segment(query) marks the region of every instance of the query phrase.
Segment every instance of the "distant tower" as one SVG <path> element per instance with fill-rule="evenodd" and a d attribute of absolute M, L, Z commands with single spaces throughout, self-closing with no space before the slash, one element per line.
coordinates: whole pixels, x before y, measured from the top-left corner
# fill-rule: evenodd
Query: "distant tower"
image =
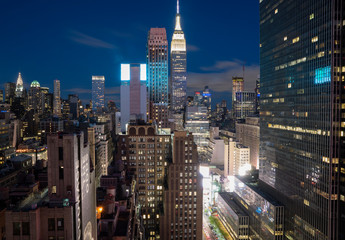
<path fill-rule="evenodd" d="M 146 69 L 146 64 L 121 64 L 121 127 L 122 132 L 126 131 L 126 126 L 131 118 L 138 119 L 147 120 L 147 95 L 146 80 L 147 76 Z"/>
<path fill-rule="evenodd" d="M 186 73 L 186 68 L 187 64 L 186 59 L 186 41 L 184 36 L 184 32 L 182 30 L 180 22 L 179 5 L 179 1 L 177 1 L 177 9 L 175 29 L 172 39 L 171 46 L 171 63 L 170 61 L 171 67 L 171 108 L 175 113 L 181 110 L 185 107 L 186 103 L 187 82 L 186 81 L 187 78 Z"/>
<path fill-rule="evenodd" d="M 168 44 L 166 32 L 166 28 L 151 28 L 149 32 L 147 46 L 147 58 L 148 74 L 147 81 L 150 109 L 150 119 L 156 121 L 159 127 L 167 127 L 168 123 L 168 56 Z"/>
<path fill-rule="evenodd" d="M 102 108 L 106 107 L 105 106 L 105 92 L 104 94 L 105 88 L 105 77 L 103 76 L 92 76 L 92 99 L 93 109 Z"/>
<path fill-rule="evenodd" d="M 232 110 L 233 112 L 236 104 L 236 93 L 239 92 L 243 92 L 244 90 L 244 78 L 242 77 L 233 77 L 232 80 L 232 85 L 233 83 L 232 90 Z"/>
<path fill-rule="evenodd" d="M 23 86 L 23 82 L 22 78 L 21 73 L 19 73 L 16 84 L 16 88 L 15 93 L 16 97 L 23 97 L 23 93 L 24 89 Z"/>
<path fill-rule="evenodd" d="M 60 117 L 61 115 L 61 107 L 60 90 L 60 80 L 54 80 L 54 95 L 53 110 L 53 114 L 56 116 Z"/>
<path fill-rule="evenodd" d="M 40 85 L 38 81 L 35 80 L 31 83 L 28 96 L 28 109 L 34 109 L 35 113 L 41 113 L 42 104 L 42 100 L 41 91 Z"/>

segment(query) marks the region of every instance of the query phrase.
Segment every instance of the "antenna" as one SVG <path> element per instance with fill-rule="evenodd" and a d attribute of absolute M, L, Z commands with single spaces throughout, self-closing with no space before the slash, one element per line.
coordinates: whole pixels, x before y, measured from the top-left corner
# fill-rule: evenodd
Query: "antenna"
<path fill-rule="evenodd" d="M 177 0 L 177 14 L 179 14 L 179 0 Z"/>

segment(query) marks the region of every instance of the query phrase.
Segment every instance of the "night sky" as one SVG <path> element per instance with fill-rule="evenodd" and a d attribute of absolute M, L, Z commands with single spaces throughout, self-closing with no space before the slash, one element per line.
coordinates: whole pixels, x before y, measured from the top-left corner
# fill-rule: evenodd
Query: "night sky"
<path fill-rule="evenodd" d="M 106 100 L 119 101 L 120 63 L 145 63 L 147 34 L 150 27 L 166 27 L 168 35 L 169 47 L 173 31 L 176 8 L 176 1 L 172 0 L 82 0 L 44 0 L 40 1 L 30 0 L 0 0 L 0 81 L 2 89 L 5 82 L 15 82 L 19 71 L 27 88 L 33 80 L 39 81 L 42 86 L 49 87 L 53 92 L 53 79 L 60 79 L 62 97 L 66 98 L 68 94 L 77 93 L 85 104 L 91 97 L 91 75 L 106 75 Z M 212 1 L 202 0 L 180 0 L 182 25 L 187 41 L 187 50 L 188 92 L 200 90 L 207 84 L 213 91 L 213 104 L 224 99 L 230 101 L 231 76 L 242 76 L 245 64 L 245 90 L 254 90 L 255 80 L 259 72 L 259 0 L 216 0 Z"/>

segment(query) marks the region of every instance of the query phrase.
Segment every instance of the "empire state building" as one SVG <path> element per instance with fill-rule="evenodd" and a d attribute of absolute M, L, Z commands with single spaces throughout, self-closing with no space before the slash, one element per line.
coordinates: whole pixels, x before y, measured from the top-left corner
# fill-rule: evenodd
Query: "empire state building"
<path fill-rule="evenodd" d="M 186 42 L 184 34 L 181 27 L 179 9 L 179 0 L 177 2 L 177 10 L 176 19 L 175 30 L 173 34 L 171 45 L 171 110 L 174 112 L 178 112 L 182 110 L 185 106 L 186 102 L 187 82 L 186 69 L 187 62 L 186 61 Z"/>

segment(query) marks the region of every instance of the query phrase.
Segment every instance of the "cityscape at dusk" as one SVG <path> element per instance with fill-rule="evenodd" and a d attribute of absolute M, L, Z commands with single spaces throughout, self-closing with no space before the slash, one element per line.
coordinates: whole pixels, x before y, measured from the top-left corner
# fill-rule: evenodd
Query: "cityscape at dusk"
<path fill-rule="evenodd" d="M 0 209 L 0 240 L 167 240 L 171 239 L 204 240 L 341 240 L 345 238 L 345 0 L 306 0 L 194 1 L 178 0 L 123 1 L 101 0 L 70 1 L 14 0 L 2 2 L 0 10 Z"/>

